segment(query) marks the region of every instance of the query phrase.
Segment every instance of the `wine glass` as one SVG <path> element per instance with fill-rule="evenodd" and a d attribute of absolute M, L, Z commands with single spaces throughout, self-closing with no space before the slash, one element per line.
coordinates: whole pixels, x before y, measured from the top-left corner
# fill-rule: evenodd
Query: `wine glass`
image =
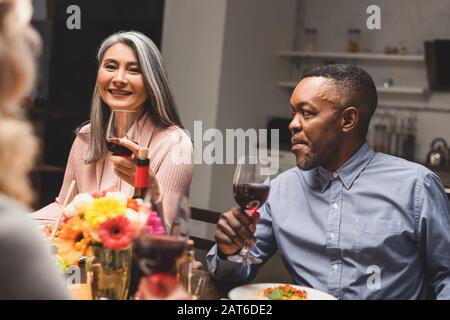
<path fill-rule="evenodd" d="M 130 286 L 130 298 L 135 297 L 140 282 L 144 279 L 154 281 L 162 286 L 161 288 L 166 287 L 175 281 L 177 276 L 177 262 L 184 253 L 186 249 L 190 230 L 190 210 L 189 203 L 186 197 L 180 194 L 175 193 L 163 211 L 159 210 L 157 215 L 164 230 L 163 232 L 154 233 L 154 229 L 150 230 L 144 227 L 138 237 L 134 240 L 133 247 L 133 265 L 132 278 Z M 173 224 L 165 224 L 165 221 L 173 221 Z M 146 225 L 155 225 L 148 220 Z M 150 214 L 149 218 L 151 217 L 155 218 L 154 214 Z M 152 292 L 154 288 L 147 288 Z"/>
<path fill-rule="evenodd" d="M 190 227 L 190 210 L 189 203 L 186 197 L 180 194 L 175 194 L 164 208 L 164 212 L 158 212 L 162 224 L 165 221 L 172 221 L 172 223 L 166 224 L 164 234 L 153 234 L 144 229 L 134 243 L 134 255 L 138 264 L 141 276 L 147 277 L 150 276 L 160 277 L 160 279 L 170 281 L 177 278 L 177 264 L 178 260 L 184 253 L 187 247 L 187 241 L 189 237 Z"/>
<path fill-rule="evenodd" d="M 119 138 L 126 138 L 131 141 L 137 143 L 138 137 L 139 132 L 137 127 L 137 112 L 133 110 L 112 110 L 109 119 L 106 136 L 107 141 L 108 149 L 114 155 L 121 156 L 127 158 L 132 155 L 132 151 L 119 143 Z"/>
<path fill-rule="evenodd" d="M 233 195 L 235 200 L 239 205 L 242 211 L 244 211 L 256 225 L 259 219 L 259 215 L 257 211 L 266 201 L 269 195 L 270 188 L 269 184 L 270 180 L 270 173 L 269 169 L 270 165 L 268 158 L 260 157 L 247 156 L 239 158 L 233 181 Z M 227 257 L 229 261 L 252 264 L 258 264 L 262 262 L 262 260 L 252 254 L 247 241 L 244 241 L 244 245 L 238 254 Z"/>

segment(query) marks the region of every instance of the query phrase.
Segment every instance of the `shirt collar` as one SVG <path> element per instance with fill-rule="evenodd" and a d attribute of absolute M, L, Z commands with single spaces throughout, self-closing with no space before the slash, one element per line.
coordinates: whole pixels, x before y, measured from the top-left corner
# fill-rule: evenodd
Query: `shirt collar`
<path fill-rule="evenodd" d="M 346 189 L 350 189 L 353 183 L 360 174 L 364 169 L 375 154 L 366 141 L 352 157 L 348 160 L 339 168 L 335 172 L 331 172 L 326 169 L 322 167 L 318 167 L 314 170 L 315 180 L 317 181 L 322 192 L 326 189 L 332 179 L 339 178 L 342 182 Z"/>

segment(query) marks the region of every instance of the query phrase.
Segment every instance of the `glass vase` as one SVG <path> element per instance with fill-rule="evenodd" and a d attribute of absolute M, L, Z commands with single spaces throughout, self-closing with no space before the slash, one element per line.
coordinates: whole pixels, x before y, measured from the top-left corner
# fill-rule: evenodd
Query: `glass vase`
<path fill-rule="evenodd" d="M 123 300 L 127 299 L 131 270 L 131 266 L 132 250 L 131 245 L 128 249 L 116 250 L 106 249 L 101 245 L 97 244 L 91 246 L 94 257 L 88 267 L 88 272 L 87 274 L 93 300 Z"/>

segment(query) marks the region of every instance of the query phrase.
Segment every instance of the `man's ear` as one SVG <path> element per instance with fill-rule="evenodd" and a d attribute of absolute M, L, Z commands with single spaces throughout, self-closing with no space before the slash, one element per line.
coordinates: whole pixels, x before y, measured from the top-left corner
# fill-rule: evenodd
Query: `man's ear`
<path fill-rule="evenodd" d="M 357 108 L 353 107 L 348 107 L 342 111 L 340 120 L 341 128 L 344 133 L 346 133 L 352 130 L 357 124 L 359 120 L 359 111 Z"/>

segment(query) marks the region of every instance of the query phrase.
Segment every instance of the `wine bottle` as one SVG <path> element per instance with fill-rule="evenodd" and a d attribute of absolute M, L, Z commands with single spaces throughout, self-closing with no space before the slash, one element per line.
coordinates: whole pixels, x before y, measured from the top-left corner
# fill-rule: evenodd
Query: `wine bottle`
<path fill-rule="evenodd" d="M 148 189 L 148 175 L 149 169 L 148 148 L 139 148 L 138 153 L 137 162 L 137 166 L 135 174 L 135 188 L 134 192 L 133 199 L 139 199 L 144 200 Z"/>
<path fill-rule="evenodd" d="M 148 149 L 144 148 L 138 148 L 137 166 L 135 176 L 135 188 L 134 192 L 133 199 L 139 199 L 145 202 L 148 197 L 148 176 L 149 168 Z M 144 275 L 138 264 L 136 257 L 135 252 L 134 252 L 131 265 L 131 273 L 128 294 L 128 298 L 133 299 L 138 289 L 140 280 Z M 133 246 L 135 251 L 135 243 Z"/>

